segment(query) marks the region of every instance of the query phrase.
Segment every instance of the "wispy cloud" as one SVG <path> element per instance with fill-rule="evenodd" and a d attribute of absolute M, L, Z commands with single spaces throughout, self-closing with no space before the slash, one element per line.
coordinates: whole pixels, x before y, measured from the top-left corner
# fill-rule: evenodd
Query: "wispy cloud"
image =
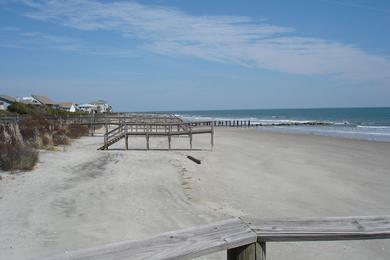
<path fill-rule="evenodd" d="M 235 16 L 198 16 L 190 15 L 174 8 L 162 6 L 150 6 L 126 1 L 109 2 L 94 0 L 69 0 L 65 1 L 57 0 L 46 1 L 42 0 L 19 0 L 32 9 L 24 16 L 43 21 L 47 21 L 80 30 L 88 31 L 105 30 L 114 31 L 121 35 L 125 40 L 130 38 L 139 40 L 143 49 L 165 55 L 185 55 L 213 61 L 231 63 L 296 74 L 311 75 L 323 75 L 353 80 L 389 80 L 390 60 L 388 56 L 369 53 L 357 47 L 338 42 L 315 38 L 297 37 L 297 33 L 292 28 L 268 24 L 263 21 L 257 21 L 247 17 Z M 129 51 L 124 47 L 123 52 Z"/>
<path fill-rule="evenodd" d="M 5 48 L 37 49 L 46 50 L 51 50 L 72 51 L 90 55 L 103 55 L 120 57 L 125 58 L 136 56 L 134 51 L 130 49 L 117 48 L 110 46 L 105 46 L 97 45 L 81 39 L 70 37 L 54 35 L 35 31 L 29 32 L 24 31 L 21 29 L 9 30 L 0 28 L 0 36 L 4 39 L 0 43 L 0 47 Z M 9 36 L 11 32 L 13 37 L 4 37 L 6 33 Z"/>

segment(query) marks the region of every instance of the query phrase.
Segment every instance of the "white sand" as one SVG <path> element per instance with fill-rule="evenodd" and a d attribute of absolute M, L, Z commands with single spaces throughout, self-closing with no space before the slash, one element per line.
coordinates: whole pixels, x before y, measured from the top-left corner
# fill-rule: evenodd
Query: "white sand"
<path fill-rule="evenodd" d="M 0 259 L 26 259 L 130 239 L 141 239 L 158 233 L 239 216 L 247 218 L 370 215 L 381 215 L 390 214 L 390 143 L 371 142 L 303 135 L 294 135 L 258 132 L 253 129 L 226 129 L 216 128 L 215 150 L 209 151 L 209 135 L 194 136 L 194 148 L 204 148 L 199 151 L 168 151 L 120 150 L 96 151 L 103 137 L 86 137 L 76 141 L 64 151 L 41 152 L 40 162 L 35 171 L 14 175 L 2 173 L 3 179 L 0 183 Z M 267 248 L 268 259 L 390 259 L 390 239 L 367 241 L 339 242 L 268 243 Z M 152 148 L 167 148 L 167 139 L 155 138 L 150 140 Z M 144 148 L 146 141 L 142 138 L 130 138 L 130 148 Z M 185 148 L 189 146 L 187 138 L 173 139 L 173 148 Z M 191 155 L 202 160 L 202 164 L 198 165 L 187 159 L 185 155 Z M 204 259 L 226 259 L 223 252 Z M 123 141 L 112 148 L 121 148 L 125 146 Z"/>

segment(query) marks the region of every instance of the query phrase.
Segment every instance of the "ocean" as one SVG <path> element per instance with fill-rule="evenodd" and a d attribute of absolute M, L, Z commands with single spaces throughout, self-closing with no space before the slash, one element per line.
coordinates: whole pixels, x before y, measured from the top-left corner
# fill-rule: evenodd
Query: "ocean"
<path fill-rule="evenodd" d="M 192 111 L 171 111 L 186 120 L 250 120 L 254 124 L 258 123 L 263 125 L 256 128 L 260 131 L 268 131 L 294 133 L 310 134 L 368 140 L 390 142 L 390 107 L 384 108 L 338 108 L 304 109 L 260 109 L 226 110 Z M 314 125 L 307 125 L 309 123 Z"/>

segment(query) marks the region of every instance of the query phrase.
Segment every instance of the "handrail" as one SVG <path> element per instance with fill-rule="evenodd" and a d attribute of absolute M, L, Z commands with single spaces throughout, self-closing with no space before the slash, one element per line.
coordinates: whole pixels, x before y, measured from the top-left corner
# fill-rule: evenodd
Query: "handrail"
<path fill-rule="evenodd" d="M 265 260 L 265 242 L 270 241 L 317 241 L 340 240 L 373 239 L 381 239 L 390 238 L 390 216 L 377 216 L 375 217 L 344 217 L 276 220 L 259 220 L 248 222 L 241 219 L 232 219 L 211 224 L 162 234 L 145 240 L 137 241 L 125 241 L 88 249 L 76 251 L 49 257 L 42 259 L 95 259 L 99 260 L 108 259 L 130 259 L 134 260 L 147 259 L 191 259 L 223 250 L 228 250 L 228 259 L 244 259 Z"/>
<path fill-rule="evenodd" d="M 104 134 L 107 135 L 108 135 L 114 132 L 123 127 L 123 125 L 119 125 L 119 126 L 111 130 Z"/>
<path fill-rule="evenodd" d="M 209 123 L 209 127 L 213 121 L 195 121 L 193 122 L 169 122 L 157 123 L 151 122 L 153 123 L 145 122 L 124 122 L 124 124 L 126 124 L 130 126 L 132 125 L 134 126 L 138 125 L 136 126 L 192 126 L 196 125 L 201 126 L 207 123 Z"/>
<path fill-rule="evenodd" d="M 37 115 L 40 117 L 47 119 L 69 120 L 90 119 L 94 118 L 95 119 L 133 119 L 137 118 L 146 119 L 169 119 L 173 120 L 182 121 L 179 117 L 174 117 L 169 114 L 156 114 L 144 113 L 124 115 L 122 114 L 112 113 L 110 114 L 89 114 L 67 115 Z M 5 116 L 0 116 L 0 120 L 19 120 L 30 117 L 35 115 L 3 115 Z"/>

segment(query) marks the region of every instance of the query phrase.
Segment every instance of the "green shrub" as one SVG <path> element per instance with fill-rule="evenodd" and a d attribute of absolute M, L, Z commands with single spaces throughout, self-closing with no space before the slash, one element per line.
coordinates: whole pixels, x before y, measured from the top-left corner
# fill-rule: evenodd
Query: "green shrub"
<path fill-rule="evenodd" d="M 7 107 L 8 113 L 10 112 L 23 115 L 56 115 L 61 116 L 71 115 L 73 116 L 78 115 L 82 115 L 89 114 L 84 112 L 79 111 L 73 112 L 66 111 L 61 109 L 57 109 L 49 108 L 45 106 L 38 106 L 30 104 L 26 104 L 19 102 L 13 102 L 12 104 Z M 7 114 L 7 112 L 1 112 L 0 110 L 0 115 L 3 114 Z"/>
<path fill-rule="evenodd" d="M 41 113 L 40 109 L 33 105 L 29 104 L 25 104 L 18 102 L 14 102 L 6 108 L 10 112 L 11 112 L 24 115 L 36 115 Z"/>

